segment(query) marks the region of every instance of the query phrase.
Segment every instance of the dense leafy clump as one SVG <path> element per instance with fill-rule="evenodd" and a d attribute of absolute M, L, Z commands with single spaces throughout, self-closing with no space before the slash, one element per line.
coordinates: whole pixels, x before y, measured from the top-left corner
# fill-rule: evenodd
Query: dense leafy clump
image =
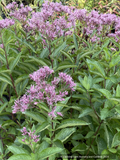
<path fill-rule="evenodd" d="M 36 1 L 31 5 L 19 4 L 13 2 L 4 7 L 6 14 L 6 18 L 0 20 L 0 130 L 1 139 L 0 142 L 0 159 L 7 160 L 16 160 L 20 159 L 37 160 L 47 159 L 52 160 L 68 158 L 86 159 L 120 159 L 120 128 L 119 124 L 120 114 L 120 72 L 119 68 L 120 64 L 120 16 L 113 14 L 100 12 L 93 10 L 80 9 L 74 6 L 63 5 L 63 3 L 45 1 L 39 6 Z"/>

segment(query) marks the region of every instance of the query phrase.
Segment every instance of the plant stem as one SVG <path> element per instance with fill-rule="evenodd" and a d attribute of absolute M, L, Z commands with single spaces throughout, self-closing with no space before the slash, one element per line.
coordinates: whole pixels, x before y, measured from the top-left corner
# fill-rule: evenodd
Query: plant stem
<path fill-rule="evenodd" d="M 94 141 L 98 132 L 100 128 L 102 123 L 103 123 L 103 119 L 100 123 L 100 124 L 97 130 L 94 135 L 95 137 L 94 139 L 93 137 L 93 139 L 90 146 L 89 146 L 86 156 L 88 155 L 91 147 Z"/>
<path fill-rule="evenodd" d="M 98 120 L 100 124 L 100 119 L 93 105 L 91 101 L 91 97 L 89 93 L 88 94 L 88 90 L 87 93 L 90 101 L 90 105 L 94 111 L 98 119 Z"/>

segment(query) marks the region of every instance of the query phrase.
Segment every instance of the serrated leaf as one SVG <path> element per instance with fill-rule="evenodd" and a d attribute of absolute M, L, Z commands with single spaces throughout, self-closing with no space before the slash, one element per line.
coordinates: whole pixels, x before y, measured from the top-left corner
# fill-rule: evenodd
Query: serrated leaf
<path fill-rule="evenodd" d="M 119 55 L 115 57 L 112 57 L 112 59 L 110 63 L 109 62 L 109 66 L 110 68 L 117 65 L 120 61 L 120 55 Z"/>
<path fill-rule="evenodd" d="M 18 63 L 20 59 L 22 53 L 19 53 L 13 62 L 12 64 L 11 62 L 11 65 L 9 67 L 11 71 L 13 70 Z"/>
<path fill-rule="evenodd" d="M 76 130 L 75 128 L 65 128 L 63 129 L 55 135 L 55 137 L 54 141 L 58 140 L 57 139 L 62 141 L 63 142 L 69 138 Z"/>
<path fill-rule="evenodd" d="M 48 122 L 45 122 L 43 123 L 39 126 L 37 128 L 35 132 L 36 134 L 48 128 L 50 125 Z"/>
<path fill-rule="evenodd" d="M 111 92 L 105 89 L 98 89 L 98 91 L 99 91 L 107 98 L 108 98 L 112 97 L 111 93 L 109 93 Z"/>
<path fill-rule="evenodd" d="M 72 152 L 80 151 L 84 151 L 88 148 L 87 147 L 84 143 L 80 143 L 80 144 L 76 146 L 73 148 L 72 147 Z"/>
<path fill-rule="evenodd" d="M 49 147 L 45 149 L 40 152 L 38 156 L 40 160 L 44 159 L 51 156 L 61 152 L 63 149 L 58 147 Z"/>
<path fill-rule="evenodd" d="M 116 147 L 116 146 L 120 145 L 120 132 L 118 132 L 114 135 L 112 143 L 112 147 Z"/>
<path fill-rule="evenodd" d="M 92 61 L 88 59 L 87 58 L 87 63 L 94 66 L 96 70 L 97 69 L 101 75 L 105 78 L 105 72 L 103 67 L 99 62 L 94 60 L 95 61 Z"/>
<path fill-rule="evenodd" d="M 39 147 L 37 149 L 38 154 L 39 153 L 43 150 L 49 147 L 49 143 L 45 142 L 47 141 L 42 141 L 44 142 L 40 143 Z"/>
<path fill-rule="evenodd" d="M 46 119 L 43 115 L 38 113 L 39 112 L 35 112 L 31 111 L 32 112 L 28 111 L 25 111 L 24 114 L 32 118 L 40 123 L 47 121 L 46 120 Z"/>
<path fill-rule="evenodd" d="M 102 154 L 100 153 L 105 149 L 107 149 L 107 145 L 104 139 L 100 137 L 97 138 L 97 139 L 98 153 L 98 154 Z"/>
<path fill-rule="evenodd" d="M 80 76 L 78 78 L 79 80 L 86 90 L 89 90 L 91 88 L 93 79 L 92 78 L 89 74 L 89 77 L 85 76 L 83 80 Z"/>
<path fill-rule="evenodd" d="M 19 154 L 11 156 L 8 160 L 32 160 L 30 155 L 26 154 Z"/>
<path fill-rule="evenodd" d="M 25 149 L 19 146 L 15 145 L 12 145 L 7 147 L 9 151 L 10 151 L 14 154 L 20 154 L 24 153 L 25 154 L 29 154 L 29 152 Z"/>
<path fill-rule="evenodd" d="M 57 139 L 58 140 L 54 140 L 54 145 L 56 145 L 56 147 L 59 147 L 63 149 L 63 152 L 62 150 L 61 155 L 64 155 L 62 154 L 67 155 L 66 151 L 64 147 L 64 145 L 61 140 Z"/>
<path fill-rule="evenodd" d="M 107 108 L 103 108 L 100 113 L 101 120 L 103 120 L 107 118 L 108 117 L 110 117 L 114 115 L 113 111 L 112 111 Z"/>
<path fill-rule="evenodd" d="M 79 118 L 83 117 L 87 115 L 93 111 L 91 108 L 84 108 L 86 109 L 82 109 L 82 111 L 79 116 L 78 118 Z"/>
<path fill-rule="evenodd" d="M 68 120 L 63 120 L 59 126 L 58 126 L 56 130 L 67 127 L 78 126 L 88 125 L 91 123 L 88 123 L 82 120 L 76 119 L 66 119 Z"/>

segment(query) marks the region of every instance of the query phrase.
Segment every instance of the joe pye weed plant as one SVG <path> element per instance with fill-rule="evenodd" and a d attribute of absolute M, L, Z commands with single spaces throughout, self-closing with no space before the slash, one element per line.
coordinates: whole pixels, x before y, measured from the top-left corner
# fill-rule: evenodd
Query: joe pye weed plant
<path fill-rule="evenodd" d="M 54 77 L 54 79 L 50 80 L 51 78 L 51 74 L 55 74 L 53 70 L 46 66 L 42 67 L 44 68 L 41 68 L 37 71 L 33 72 L 33 74 L 30 74 L 30 78 L 36 83 L 32 84 L 25 94 L 17 100 L 16 100 L 12 111 L 14 114 L 20 111 L 27 116 L 29 116 L 37 120 L 38 122 L 35 127 L 34 123 L 32 126 L 32 131 L 27 131 L 26 127 L 23 127 L 23 130 L 21 130 L 23 136 L 26 136 L 21 140 L 21 142 L 19 137 L 18 136 L 18 141 L 25 145 L 25 144 L 29 146 L 31 150 L 29 153 L 26 149 L 19 146 L 12 145 L 7 148 L 15 154 L 8 159 L 13 159 L 18 157 L 24 158 L 24 156 L 29 159 L 42 159 L 52 156 L 51 158 L 57 157 L 56 156 L 56 152 L 57 153 L 63 152 L 65 155 L 65 151 L 64 146 L 61 141 L 68 138 L 71 134 L 75 132 L 75 127 L 69 128 L 65 128 L 67 127 L 76 125 L 75 122 L 78 125 L 87 125 L 87 123 L 78 119 L 79 120 L 71 119 L 64 119 L 64 114 L 62 114 L 62 110 L 65 104 L 65 98 L 69 93 L 69 91 L 74 91 L 75 84 L 70 76 L 65 73 L 61 72 L 60 72 L 58 77 Z M 40 134 L 40 132 L 46 130 L 45 134 L 44 136 Z M 57 102 L 63 102 L 62 104 Z M 31 111 L 25 111 L 29 109 Z M 46 147 L 41 150 L 42 147 Z M 69 96 L 67 99 L 70 98 Z M 19 152 L 22 151 L 22 153 Z M 35 135 L 38 134 L 40 135 Z M 17 146 L 17 151 L 16 149 Z"/>

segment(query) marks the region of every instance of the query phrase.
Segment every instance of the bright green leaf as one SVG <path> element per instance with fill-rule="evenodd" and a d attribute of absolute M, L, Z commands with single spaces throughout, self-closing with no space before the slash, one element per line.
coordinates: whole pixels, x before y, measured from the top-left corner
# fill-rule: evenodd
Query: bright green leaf
<path fill-rule="evenodd" d="M 65 119 L 67 120 L 63 120 L 59 126 L 56 128 L 59 129 L 68 127 L 77 126 L 89 125 L 89 123 L 85 122 L 85 121 L 77 119 Z"/>

